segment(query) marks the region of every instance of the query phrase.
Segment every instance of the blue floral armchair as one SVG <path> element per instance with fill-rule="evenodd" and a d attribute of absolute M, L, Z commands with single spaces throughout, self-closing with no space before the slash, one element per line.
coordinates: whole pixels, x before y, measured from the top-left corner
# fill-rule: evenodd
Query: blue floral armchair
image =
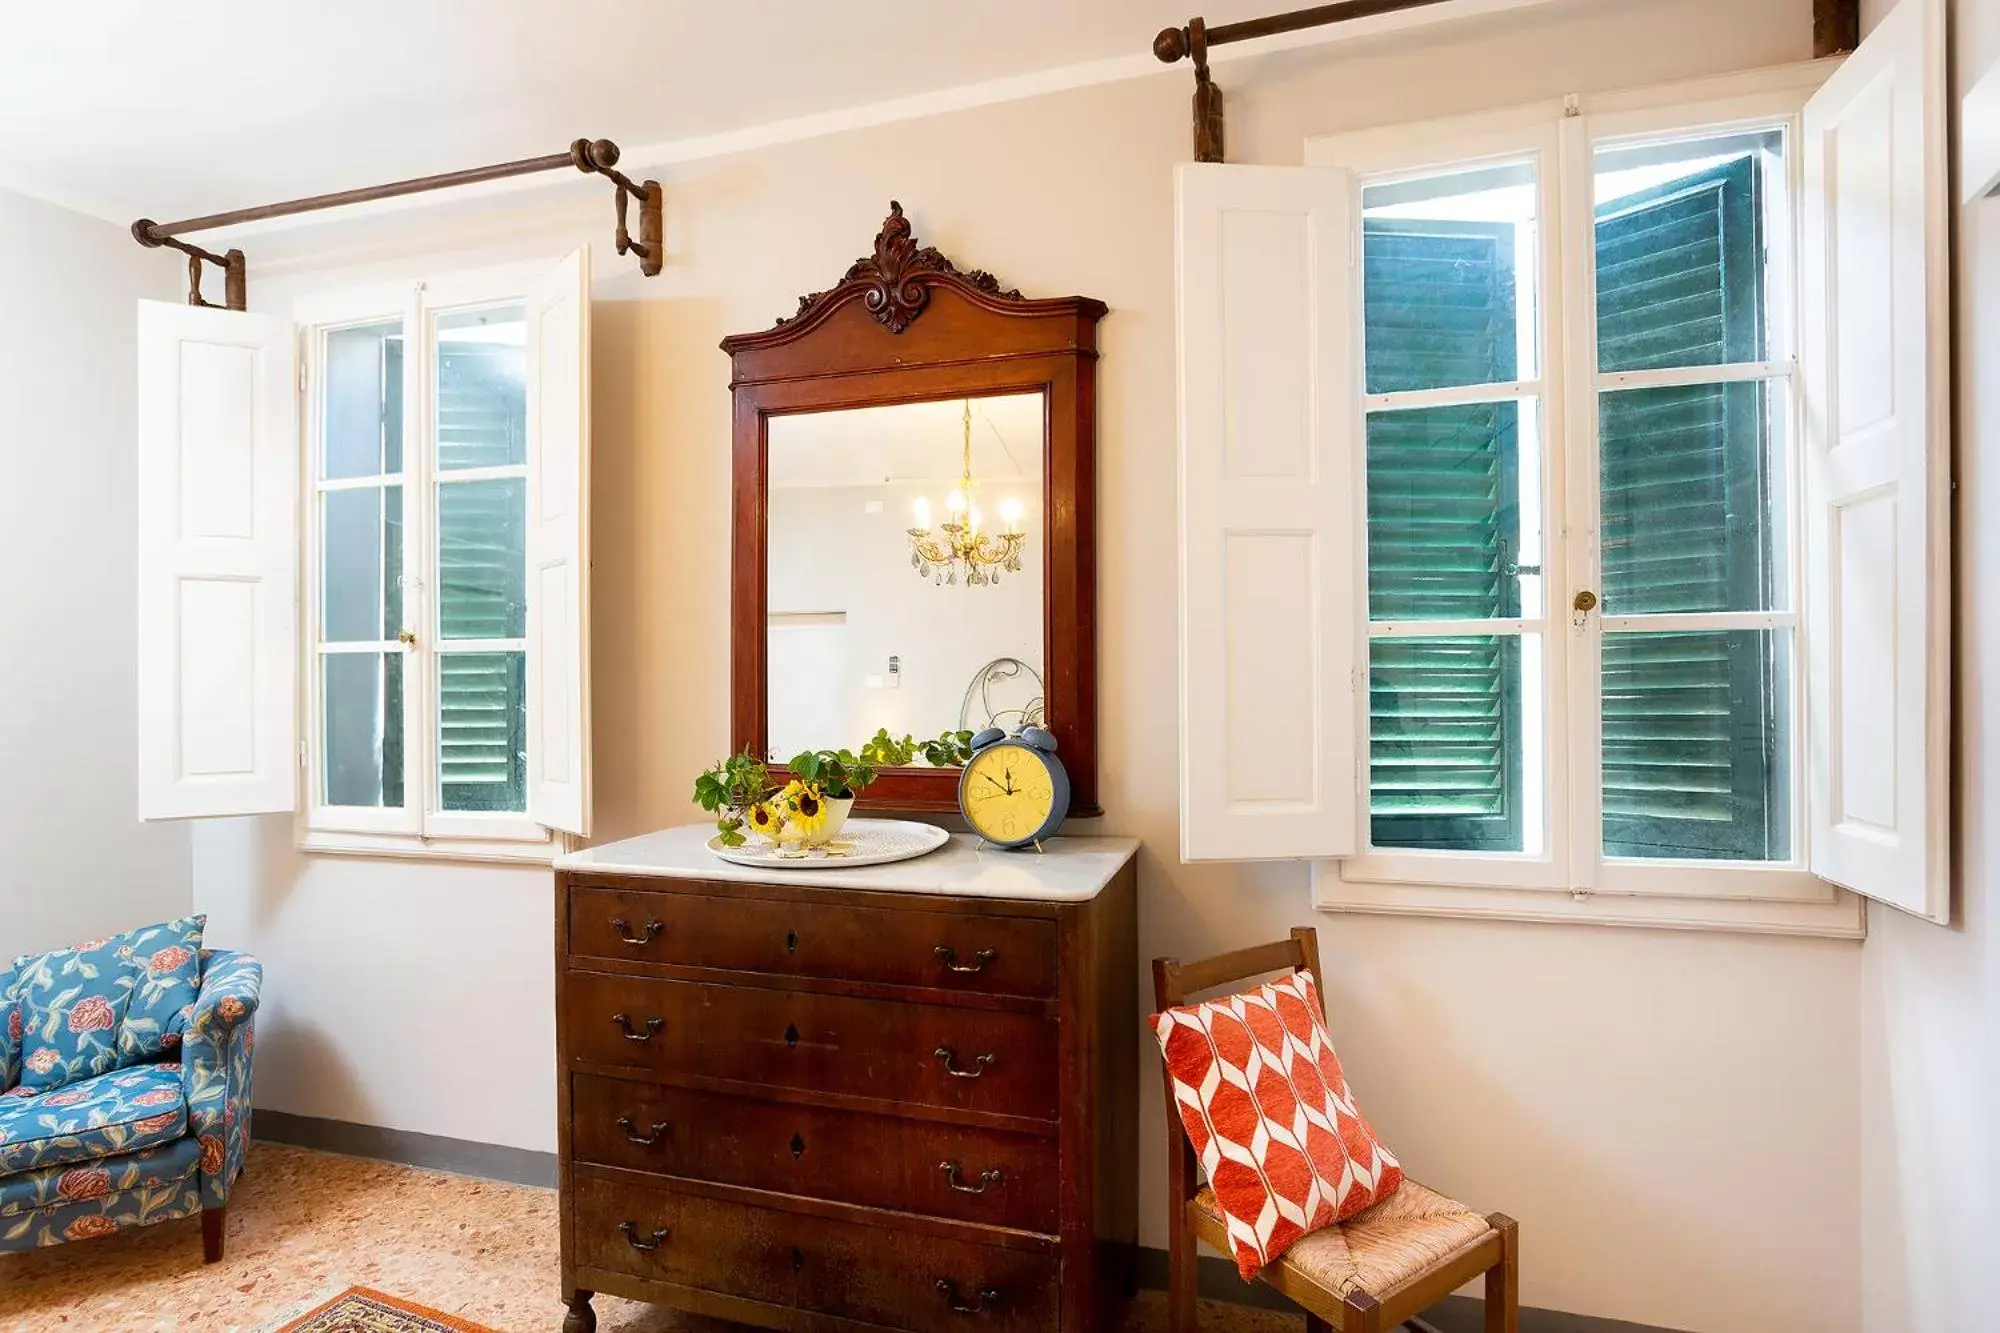
<path fill-rule="evenodd" d="M 254 1021 L 262 980 L 261 964 L 244 952 L 202 949 L 200 989 L 177 1049 L 156 1062 L 133 1065 L 44 1091 L 16 1087 L 0 1096 L 0 1251 L 21 1250 L 95 1237 L 201 1213 L 205 1261 L 222 1258 L 226 1205 L 249 1144 Z M 20 1058 L 0 1031 L 0 1088 L 8 1083 L 8 1063 Z M 9 997 L 15 977 L 0 971 L 0 1002 Z"/>

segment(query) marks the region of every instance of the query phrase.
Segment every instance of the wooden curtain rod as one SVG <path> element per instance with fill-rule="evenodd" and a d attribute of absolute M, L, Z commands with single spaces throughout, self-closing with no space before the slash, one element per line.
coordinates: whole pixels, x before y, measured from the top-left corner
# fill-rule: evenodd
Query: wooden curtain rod
<path fill-rule="evenodd" d="M 1224 119 L 1221 89 L 1210 78 L 1206 51 L 1211 46 L 1259 38 L 1321 26 L 1432 6 L 1446 0 L 1342 0 L 1334 3 L 1211 27 L 1197 16 L 1184 27 L 1163 29 L 1154 40 L 1152 49 L 1158 59 L 1167 65 L 1192 56 L 1196 83 L 1193 105 L 1193 136 L 1196 161 L 1221 163 L 1224 159 Z M 1814 56 L 1820 58 L 1853 50 L 1859 41 L 1859 0 L 1814 0 Z"/>
<path fill-rule="evenodd" d="M 177 238 L 187 233 L 570 167 L 585 173 L 603 175 L 614 183 L 616 218 L 615 243 L 618 254 L 636 253 L 644 276 L 656 276 L 663 268 L 663 192 L 657 180 L 635 182 L 615 168 L 621 152 L 613 141 L 577 139 L 566 152 L 269 204 L 164 223 L 141 219 L 132 223 L 131 233 L 141 246 L 172 248 L 189 256 L 189 305 L 211 306 L 201 295 L 202 264 L 218 266 L 225 273 L 225 309 L 244 310 L 246 287 L 244 253 L 235 248 L 222 255 Z M 633 241 L 627 227 L 628 198 L 640 201 L 640 236 Z"/>

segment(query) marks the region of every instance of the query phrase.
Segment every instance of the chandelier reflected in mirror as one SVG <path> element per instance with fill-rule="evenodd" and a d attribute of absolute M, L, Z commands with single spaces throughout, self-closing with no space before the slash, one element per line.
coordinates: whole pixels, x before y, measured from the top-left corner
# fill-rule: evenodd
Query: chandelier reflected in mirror
<path fill-rule="evenodd" d="M 909 529 L 912 568 L 938 585 L 981 586 L 997 583 L 1003 572 L 1019 572 L 1022 568 L 1020 552 L 1025 536 L 1022 526 L 1022 507 L 1019 499 L 1007 498 L 1001 504 L 1002 529 L 996 533 L 982 531 L 983 517 L 977 503 L 971 456 L 971 400 L 965 400 L 962 418 L 962 466 L 960 483 L 945 498 L 945 520 L 934 533 L 930 501 L 920 497 L 914 502 L 914 526 Z"/>

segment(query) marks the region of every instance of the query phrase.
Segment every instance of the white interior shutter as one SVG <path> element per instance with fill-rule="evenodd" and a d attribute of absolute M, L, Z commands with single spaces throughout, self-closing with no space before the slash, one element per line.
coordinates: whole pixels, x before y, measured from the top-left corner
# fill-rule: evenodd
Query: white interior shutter
<path fill-rule="evenodd" d="M 261 315 L 141 300 L 138 312 L 138 776 L 140 818 L 157 819 L 292 811 L 296 798 L 297 560 L 297 424 L 294 334 L 289 323 Z"/>
<path fill-rule="evenodd" d="M 1809 856 L 1813 873 L 1886 903 L 1941 922 L 1949 919 L 1948 825 L 1950 426 L 1944 15 L 1940 0 L 1903 0 L 1809 102 L 1803 120 L 1802 366 L 1805 389 L 1806 600 Z"/>
<path fill-rule="evenodd" d="M 590 801 L 589 557 L 588 553 L 590 273 L 587 250 L 578 249 L 532 287 L 528 302 L 528 540 L 527 769 L 529 817 L 542 825 L 582 836 L 588 833 Z"/>
<path fill-rule="evenodd" d="M 1181 851 L 1184 860 L 1327 858 L 1354 853 L 1359 809 L 1356 693 L 1365 664 L 1360 655 L 1362 465 L 1355 391 L 1352 185 L 1347 172 L 1187 163 L 1176 179 L 1179 373 Z"/>

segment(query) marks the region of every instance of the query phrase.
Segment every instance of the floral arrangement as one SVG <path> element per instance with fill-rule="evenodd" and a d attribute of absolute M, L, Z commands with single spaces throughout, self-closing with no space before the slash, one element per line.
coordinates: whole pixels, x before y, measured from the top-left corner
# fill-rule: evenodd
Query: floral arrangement
<path fill-rule="evenodd" d="M 817 841 L 836 814 L 844 819 L 845 805 L 876 780 L 876 765 L 846 749 L 801 752 L 787 764 L 788 778 L 775 781 L 767 765 L 746 749 L 699 774 L 694 783 L 694 801 L 717 818 L 718 839 L 726 847 L 742 847 L 751 833 L 777 843 L 790 839 Z"/>
<path fill-rule="evenodd" d="M 974 733 L 969 730 L 945 730 L 937 739 L 919 742 L 908 733 L 900 739 L 893 738 L 885 727 L 864 743 L 861 752 L 862 758 L 878 767 L 897 767 L 910 765 L 919 752 L 928 764 L 938 767 L 962 767 L 970 757 L 970 743 Z"/>

